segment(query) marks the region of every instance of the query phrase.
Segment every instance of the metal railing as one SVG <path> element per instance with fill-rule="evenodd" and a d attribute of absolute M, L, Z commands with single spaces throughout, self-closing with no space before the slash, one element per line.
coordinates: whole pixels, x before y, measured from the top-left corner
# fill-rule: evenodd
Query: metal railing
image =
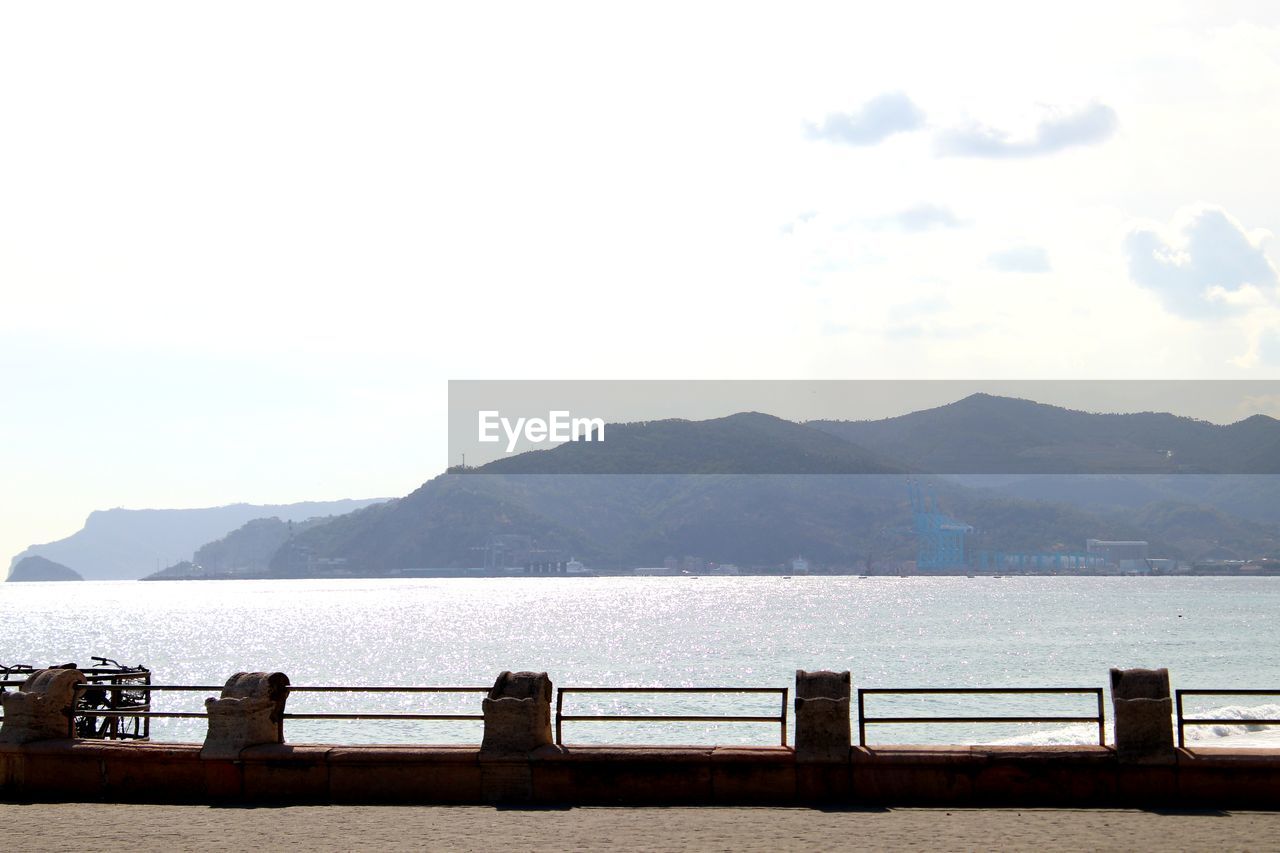
<path fill-rule="evenodd" d="M 69 737 L 76 735 L 76 719 L 104 717 L 109 720 L 139 719 L 148 722 L 153 719 L 203 719 L 208 717 L 207 711 L 152 711 L 149 698 L 144 706 L 126 707 L 78 708 L 69 725 Z M 491 688 L 479 686 L 454 687 L 450 686 L 329 686 L 289 685 L 288 693 L 424 694 L 457 693 L 488 693 Z M 481 721 L 483 714 L 398 713 L 363 712 L 335 713 L 312 712 L 297 713 L 285 711 L 281 723 L 287 719 L 310 720 L 394 720 L 417 721 Z M 225 685 L 180 685 L 85 683 L 75 688 L 81 693 L 93 689 L 151 693 L 158 692 L 200 692 L 220 695 Z M 21 685 L 21 681 L 4 681 L 0 686 Z"/>
<path fill-rule="evenodd" d="M 1106 745 L 1104 690 L 1099 687 L 1034 687 L 976 688 L 857 688 L 856 718 L 859 746 L 867 746 L 868 725 L 905 724 L 1089 724 L 1097 727 L 1099 745 Z M 564 722 L 752 723 L 778 725 L 781 745 L 787 746 L 789 687 L 562 687 L 557 690 L 555 714 L 555 743 L 564 744 L 563 727 Z M 966 715 L 962 716 L 890 715 L 868 715 L 867 696 L 924 696 L 1057 695 L 1094 696 L 1096 715 Z M 566 694 L 629 694 L 678 695 L 684 694 L 773 695 L 781 699 L 777 714 L 697 714 L 565 713 Z M 158 711 L 151 708 L 151 696 L 157 692 L 199 692 L 218 697 L 225 685 L 166 685 L 119 682 L 119 672 L 99 674 L 86 672 L 91 681 L 76 688 L 82 693 L 97 689 L 108 697 L 103 707 L 77 707 L 69 725 L 69 736 L 76 736 L 78 720 L 93 723 L 99 718 L 115 722 L 132 719 L 144 722 L 141 734 L 120 734 L 119 726 L 98 737 L 146 737 L 151 719 L 206 719 L 207 711 Z M 1184 696 L 1280 696 L 1280 690 L 1249 689 L 1229 690 L 1187 689 L 1175 691 L 1178 747 L 1185 747 L 1185 727 L 1199 725 L 1280 725 L 1280 719 L 1266 718 L 1234 719 L 1185 716 Z M 483 721 L 483 713 L 345 712 L 284 712 L 283 720 Z M 289 685 L 288 693 L 409 694 L 488 694 L 488 686 L 385 686 Z M 21 685 L 23 680 L 0 680 L 0 690 Z M 122 706 L 129 694 L 146 696 Z M 15 668 L 5 668 L 13 675 L 29 674 Z"/>
<path fill-rule="evenodd" d="M 365 686 L 292 686 L 288 688 L 289 693 L 362 693 L 379 694 L 390 693 L 413 694 L 467 693 L 489 693 L 491 687 L 476 686 L 456 687 L 432 686 Z M 364 712 L 348 713 L 297 713 L 287 712 L 283 714 L 284 719 L 331 720 L 406 720 L 429 721 L 452 721 L 483 720 L 483 714 L 371 713 Z"/>
<path fill-rule="evenodd" d="M 1175 698 L 1177 739 L 1179 748 L 1185 748 L 1185 725 L 1241 725 L 1245 724 L 1266 725 L 1280 725 L 1280 719 L 1266 718 L 1233 719 L 1227 718 L 1185 717 L 1183 696 L 1280 696 L 1280 690 L 1258 689 L 1238 689 L 1234 690 L 1216 689 L 1179 689 L 1174 691 Z"/>
<path fill-rule="evenodd" d="M 1007 688 L 858 688 L 857 693 L 857 712 L 860 746 L 866 747 L 866 726 L 870 724 L 919 724 L 952 723 L 986 724 L 1046 723 L 1065 724 L 1088 723 L 1097 725 L 1099 746 L 1106 746 L 1104 695 L 1104 688 L 1068 688 L 1060 687 L 1038 688 L 1011 687 Z M 865 700 L 867 695 L 967 695 L 1069 694 L 1095 695 L 1098 710 L 1095 716 L 885 716 L 879 717 L 866 715 Z"/>
<path fill-rule="evenodd" d="M 562 687 L 557 690 L 555 718 L 555 743 L 563 745 L 563 722 L 585 721 L 598 722 L 616 721 L 631 722 L 690 722 L 767 723 L 779 725 L 781 745 L 787 746 L 787 719 L 789 688 L 711 687 Z M 775 715 L 699 715 L 677 714 L 564 714 L 564 698 L 567 693 L 594 694 L 769 694 L 781 696 L 780 712 Z"/>

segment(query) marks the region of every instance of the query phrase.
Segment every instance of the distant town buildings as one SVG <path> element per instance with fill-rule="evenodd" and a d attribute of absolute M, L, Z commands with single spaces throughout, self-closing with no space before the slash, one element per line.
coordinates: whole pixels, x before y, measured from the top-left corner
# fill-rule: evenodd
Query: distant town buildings
<path fill-rule="evenodd" d="M 664 568 L 674 573 L 693 574 L 702 574 L 707 572 L 708 566 L 708 561 L 702 557 L 686 555 L 682 557 L 668 556 L 664 561 Z"/>
<path fill-rule="evenodd" d="M 1109 540 L 1087 539 L 1086 544 L 1086 553 L 1091 556 L 1100 558 L 1105 565 L 1116 567 L 1122 571 L 1146 573 L 1149 569 L 1148 541 L 1142 540 Z"/>

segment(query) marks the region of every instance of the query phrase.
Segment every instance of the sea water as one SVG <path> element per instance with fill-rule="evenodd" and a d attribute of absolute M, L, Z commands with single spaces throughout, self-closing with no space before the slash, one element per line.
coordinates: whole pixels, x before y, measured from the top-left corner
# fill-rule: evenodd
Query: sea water
<path fill-rule="evenodd" d="M 856 687 L 1106 687 L 1110 667 L 1168 667 L 1175 688 L 1280 688 L 1280 578 L 1002 577 L 808 577 L 646 577 L 30 583 L 0 585 L 0 664 L 89 664 L 91 654 L 150 667 L 156 684 L 218 685 L 236 671 L 281 670 L 297 685 L 397 685 L 488 686 L 501 670 L 547 671 L 557 687 L 606 686 L 794 687 L 795 669 L 849 669 Z M 867 696 L 868 713 L 880 716 L 1092 716 L 1097 698 L 1087 696 Z M 779 743 L 779 726 L 760 723 L 565 722 L 566 743 Z M 566 714 L 777 715 L 782 706 L 778 695 L 565 694 Z M 1097 726 L 1029 724 L 870 725 L 868 743 L 1097 743 Z M 293 742 L 376 743 L 475 743 L 481 735 L 477 722 L 286 721 L 286 737 Z M 289 712 L 479 713 L 480 695 L 296 694 L 289 698 Z M 1280 696 L 1188 699 L 1187 714 L 1235 718 L 1280 716 Z M 1280 730 L 1241 725 L 1188 728 L 1189 743 L 1280 746 Z M 201 720 L 155 720 L 151 735 L 155 740 L 199 741 L 204 731 Z M 199 711 L 209 693 L 156 693 L 153 710 Z"/>

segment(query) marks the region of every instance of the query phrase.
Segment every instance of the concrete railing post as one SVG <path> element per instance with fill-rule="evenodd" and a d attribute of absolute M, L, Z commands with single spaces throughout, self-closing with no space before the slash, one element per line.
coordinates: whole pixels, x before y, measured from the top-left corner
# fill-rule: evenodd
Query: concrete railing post
<path fill-rule="evenodd" d="M 482 703 L 484 731 L 480 753 L 482 790 L 485 800 L 492 803 L 527 802 L 533 798 L 533 781 L 529 755 L 533 750 L 552 744 L 551 713 L 552 683 L 546 672 L 519 672 L 503 671 Z"/>
<path fill-rule="evenodd" d="M 845 800 L 851 795 L 852 787 L 850 698 L 851 694 L 851 676 L 849 672 L 809 671 L 797 670 L 795 688 L 795 733 L 796 795 L 803 802 Z"/>
<path fill-rule="evenodd" d="M 1167 669 L 1112 669 L 1110 672 L 1117 757 L 1124 762 L 1159 763 L 1173 761 L 1175 757 L 1170 681 Z"/>
<path fill-rule="evenodd" d="M 481 752 L 490 755 L 522 755 L 539 747 L 552 743 L 551 716 L 552 683 L 547 673 L 503 671 L 498 677 L 493 688 L 482 702 L 484 728 Z"/>
<path fill-rule="evenodd" d="M 796 760 L 802 762 L 846 762 L 850 759 L 851 737 L 850 704 L 851 690 L 851 672 L 811 671 L 797 670 L 795 690 L 795 748 Z"/>
<path fill-rule="evenodd" d="M 62 739 L 71 737 L 76 691 L 76 686 L 86 682 L 85 676 L 77 669 L 58 668 L 39 670 L 30 675 L 16 692 L 5 692 L 1 697 L 5 719 L 0 727 L 0 743 L 23 744 L 41 740 Z"/>
<path fill-rule="evenodd" d="M 208 730 L 201 753 L 202 758 L 237 758 L 242 749 L 260 744 L 283 743 L 283 715 L 288 693 L 289 678 L 282 672 L 235 673 L 228 679 L 219 698 L 206 698 L 205 704 L 208 715 Z"/>

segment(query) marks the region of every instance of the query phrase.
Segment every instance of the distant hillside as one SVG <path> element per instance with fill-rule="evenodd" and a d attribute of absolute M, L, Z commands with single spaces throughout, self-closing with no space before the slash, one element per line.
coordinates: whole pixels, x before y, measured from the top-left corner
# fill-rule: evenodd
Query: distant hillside
<path fill-rule="evenodd" d="M 899 478 L 785 475 L 445 475 L 435 478 L 399 502 L 348 515 L 302 533 L 273 560 L 273 573 L 287 574 L 302 571 L 301 556 L 346 559 L 353 571 L 375 574 L 402 568 L 459 568 L 483 565 L 483 547 L 490 535 L 531 535 L 539 548 L 563 551 L 599 568 L 660 564 L 667 554 L 699 554 L 723 561 L 770 565 L 795 556 L 798 550 L 818 560 L 852 562 L 860 557 L 865 535 L 894 520 L 898 511 L 889 495 L 904 495 Z"/>
<path fill-rule="evenodd" d="M 915 556 L 905 478 L 913 471 L 964 473 L 931 477 L 945 512 L 974 527 L 970 548 L 997 551 L 1081 551 L 1087 538 L 1149 540 L 1153 556 L 1192 559 L 1210 552 L 1256 557 L 1280 554 L 1280 477 L 1205 476 L 1192 471 L 1280 470 L 1276 420 L 1257 417 L 1224 427 L 1164 414 L 1096 415 L 1018 400 L 977 395 L 947 406 L 884 421 L 795 423 L 752 412 L 706 421 L 669 420 L 607 426 L 606 442 L 574 442 L 445 473 L 396 501 L 198 510 L 95 513 L 82 533 L 49 547 L 77 545 L 85 560 L 64 560 L 82 570 L 127 550 L 135 578 L 154 566 L 160 536 L 188 536 L 199 524 L 219 528 L 165 557 L 166 563 L 195 552 L 189 564 L 174 566 L 165 576 L 221 571 L 277 576 L 382 575 L 400 570 L 463 568 L 574 556 L 597 570 L 662 564 L 665 557 L 690 555 L 747 566 L 776 566 L 799 554 L 819 564 L 853 567 L 875 560 Z M 1062 471 L 1142 471 L 1102 476 L 1046 476 Z M 149 530 L 148 551 L 140 548 L 129 521 Z M 361 507 L 316 524 L 302 520 Z"/>
<path fill-rule="evenodd" d="M 91 513 L 82 529 L 69 537 L 52 543 L 31 546 L 12 559 L 11 567 L 28 556 L 41 556 L 73 567 L 88 580 L 113 579 L 136 579 L 187 556 L 203 545 L 219 538 L 253 519 L 276 516 L 286 521 L 301 521 L 311 517 L 342 514 L 377 503 L 383 499 L 360 499 L 278 505 L 237 504 L 223 507 L 195 509 L 112 509 Z"/>
<path fill-rule="evenodd" d="M 1184 503 L 1210 507 L 1231 516 L 1266 524 L 1280 524 L 1280 475 L 1211 475 L 1189 474 L 1167 475 L 1056 475 L 1030 475 L 958 477 L 954 481 L 970 487 L 982 488 L 1006 497 L 1024 500 L 1048 501 L 1102 510 L 1112 507 L 1135 509 L 1158 503 Z"/>
<path fill-rule="evenodd" d="M 277 517 L 254 519 L 223 537 L 196 550 L 191 560 L 185 560 L 143 578 L 147 580 L 172 579 L 196 577 L 243 576 L 263 575 L 267 572 L 273 555 L 296 534 L 332 520 L 335 516 L 324 516 L 298 522 L 284 521 Z"/>
<path fill-rule="evenodd" d="M 482 564 L 483 556 L 478 551 L 491 533 L 511 532 L 535 535 L 545 547 L 570 547 L 581 541 L 569 530 L 542 513 L 509 496 L 500 488 L 493 488 L 493 478 L 452 475 L 441 475 L 400 500 L 367 508 L 307 530 L 295 537 L 271 559 L 272 574 L 280 576 L 303 576 L 314 573 L 313 560 L 345 560 L 349 570 L 358 573 L 380 573 L 393 568 L 466 567 Z"/>
<path fill-rule="evenodd" d="M 1214 473 L 1219 474 L 1280 474 L 1280 421 L 1259 414 L 1227 427 L 1165 413 L 1093 414 L 1024 400 L 976 394 L 948 405 L 877 421 L 812 421 L 808 425 L 845 439 L 908 468 L 931 473 L 1120 474 Z"/>
<path fill-rule="evenodd" d="M 659 564 L 666 554 L 714 548 L 720 559 L 782 561 L 805 543 L 831 540 L 833 528 L 847 528 L 847 517 L 831 519 L 832 507 L 821 511 L 793 497 L 819 495 L 799 485 L 805 473 L 817 477 L 844 474 L 881 475 L 901 468 L 823 431 L 754 412 L 706 421 L 669 420 L 608 426 L 606 442 L 578 442 L 501 459 L 465 472 L 441 475 L 400 501 L 363 510 L 300 534 L 272 559 L 272 573 L 295 575 L 312 571 L 316 560 L 341 560 L 348 571 L 378 573 L 400 568 L 456 568 L 482 565 L 487 538 L 497 535 L 531 535 L 540 549 L 565 552 L 599 565 Z M 854 559 L 850 546 L 826 544 L 821 551 L 831 559 Z M 815 535 L 814 524 L 826 531 Z"/>
<path fill-rule="evenodd" d="M 910 558 L 914 551 L 904 475 L 883 472 L 933 464 L 943 457 L 943 445 L 904 461 L 891 462 L 886 431 L 869 437 L 882 443 L 867 451 L 861 444 L 841 450 L 836 435 L 815 438 L 816 429 L 750 413 L 707 422 L 667 421 L 608 427 L 606 443 L 575 442 L 436 477 L 402 500 L 356 512 L 299 534 L 271 560 L 272 574 L 305 574 L 321 563 L 357 574 L 378 574 L 399 569 L 482 566 L 487 541 L 498 536 L 530 536 L 538 549 L 573 554 L 594 567 L 609 568 L 660 564 L 666 555 L 693 555 L 745 565 L 775 565 L 800 553 L 819 563 L 855 566 L 871 558 Z M 1131 506 L 1093 506 L 1020 499 L 939 479 L 936 485 L 946 511 L 975 527 L 972 547 L 1006 551 L 1083 550 L 1086 538 L 1150 540 L 1153 555 L 1192 559 L 1209 548 L 1231 548 L 1255 557 L 1280 552 L 1276 525 L 1250 521 L 1188 499 L 1169 501 L 1162 492 Z M 1033 403 L 970 398 L 971 431 L 959 433 L 959 441 L 983 447 L 989 462 L 1022 458 L 981 435 L 991 424 L 978 414 L 995 410 L 1056 419 L 1063 410 L 1043 411 Z M 717 472 L 741 464 L 753 474 L 675 474 L 668 471 Z M 1134 433 L 1125 452 L 1138 453 L 1140 435 Z M 1024 425 L 1023 447 L 1036 428 Z M 1225 434 L 1210 433 L 1219 444 Z"/>
<path fill-rule="evenodd" d="M 907 469 L 866 449 L 843 436 L 828 435 L 825 431 L 753 411 L 705 421 L 670 420 L 608 425 L 605 442 L 572 442 L 545 451 L 533 451 L 495 460 L 472 471 L 487 474 L 872 474 L 901 473 Z"/>
<path fill-rule="evenodd" d="M 308 559 L 339 560 L 354 574 L 380 574 L 398 569 L 475 567 L 483 564 L 483 549 L 490 535 L 530 535 L 539 548 L 562 551 L 600 569 L 661 564 L 666 555 L 692 555 L 744 565 L 776 565 L 800 553 L 819 563 L 858 566 L 870 557 L 912 559 L 914 550 L 904 477 L 888 475 L 446 475 L 433 479 L 402 500 L 344 516 L 301 533 L 272 560 L 272 574 L 306 575 Z M 1184 503 L 1164 503 L 1138 509 L 1112 508 L 1102 511 L 1056 503 L 1012 499 L 941 483 L 937 486 L 945 511 L 976 527 L 970 546 L 1002 551 L 1083 550 L 1085 538 L 1150 540 L 1153 555 L 1190 559 L 1218 545 L 1255 557 L 1280 553 L 1280 539 L 1275 526 L 1234 518 L 1216 510 Z"/>
<path fill-rule="evenodd" d="M 8 582 L 72 581 L 80 581 L 85 580 L 80 574 L 66 566 L 54 562 L 38 556 L 29 556 L 16 563 L 12 568 L 7 579 Z"/>

